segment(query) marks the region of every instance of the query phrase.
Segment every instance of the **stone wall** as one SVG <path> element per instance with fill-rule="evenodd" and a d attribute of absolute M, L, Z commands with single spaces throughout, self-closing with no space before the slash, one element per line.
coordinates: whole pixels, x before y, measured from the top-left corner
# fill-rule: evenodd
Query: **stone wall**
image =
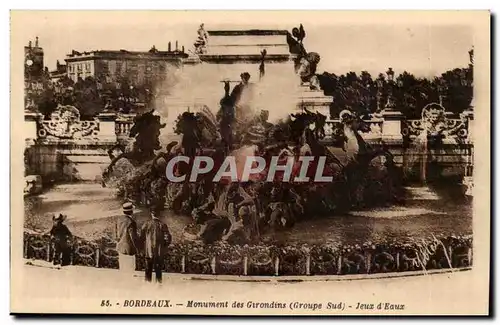
<path fill-rule="evenodd" d="M 70 107 L 61 107 L 53 113 L 51 120 L 43 120 L 41 114 L 25 112 L 25 175 L 40 175 L 44 183 L 83 181 L 99 181 L 102 171 L 111 161 L 106 151 L 119 142 L 125 143 L 129 140 L 128 135 L 132 122 L 133 116 L 118 116 L 113 113 L 102 113 L 92 121 L 81 121 L 77 112 Z"/>
<path fill-rule="evenodd" d="M 111 162 L 106 151 L 115 144 L 109 143 L 67 142 L 58 141 L 36 144 L 25 148 L 26 175 L 40 175 L 44 183 L 86 181 L 99 181 L 103 170 Z"/>

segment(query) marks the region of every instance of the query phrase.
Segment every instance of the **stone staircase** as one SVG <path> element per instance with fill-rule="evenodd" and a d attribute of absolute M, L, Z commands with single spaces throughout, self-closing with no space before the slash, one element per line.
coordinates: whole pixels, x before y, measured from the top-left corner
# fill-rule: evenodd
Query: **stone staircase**
<path fill-rule="evenodd" d="M 45 183 L 74 181 L 95 182 L 99 182 L 103 170 L 110 163 L 110 159 L 106 151 L 113 146 L 113 143 L 103 142 L 99 143 L 95 142 L 93 143 L 78 141 L 69 142 L 57 141 L 34 145 L 27 148 L 26 153 L 27 158 L 30 162 L 29 167 L 25 172 L 29 175 L 40 175 Z"/>
<path fill-rule="evenodd" d="M 65 149 L 58 151 L 63 157 L 63 169 L 65 176 L 69 176 L 72 181 L 100 181 L 102 172 L 109 164 L 111 161 L 107 153 L 107 148 L 90 149 L 84 148 L 80 148 L 76 149 Z"/>

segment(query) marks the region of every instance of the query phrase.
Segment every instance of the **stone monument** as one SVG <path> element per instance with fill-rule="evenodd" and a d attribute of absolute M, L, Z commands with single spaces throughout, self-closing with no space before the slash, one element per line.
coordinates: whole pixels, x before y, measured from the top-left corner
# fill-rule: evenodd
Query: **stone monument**
<path fill-rule="evenodd" d="M 188 58 L 184 60 L 178 83 L 167 103 L 168 113 L 166 132 L 172 134 L 176 118 L 183 112 L 188 110 L 195 112 L 204 107 L 208 107 L 215 115 L 219 109 L 221 99 L 224 95 L 224 83 L 229 82 L 232 91 L 241 81 L 239 76 L 247 72 L 250 76 L 249 83 L 252 89 L 251 105 L 255 111 L 268 110 L 270 114 L 270 119 L 283 117 L 287 114 L 306 108 L 311 111 L 317 111 L 329 117 L 329 107 L 333 100 L 331 96 L 325 96 L 322 91 L 310 85 L 314 83 L 308 79 L 304 82 L 302 67 L 306 67 L 306 73 L 315 74 L 309 68 L 307 60 L 299 61 L 304 56 L 301 36 L 296 33 L 292 34 L 285 30 L 266 30 L 258 29 L 236 30 L 204 30 L 203 23 L 198 30 L 198 39 L 195 43 L 195 49 Z M 315 59 L 319 60 L 317 53 Z"/>

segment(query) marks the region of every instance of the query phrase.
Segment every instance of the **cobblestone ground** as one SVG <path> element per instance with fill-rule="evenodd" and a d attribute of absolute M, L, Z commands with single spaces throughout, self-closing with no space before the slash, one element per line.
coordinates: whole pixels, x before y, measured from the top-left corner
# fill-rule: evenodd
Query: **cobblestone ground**
<path fill-rule="evenodd" d="M 366 211 L 353 211 L 346 215 L 332 216 L 328 218 L 315 218 L 299 223 L 291 230 L 272 235 L 272 240 L 283 242 L 296 242 L 323 243 L 328 241 L 350 243 L 372 241 L 388 238 L 416 238 L 437 235 L 468 234 L 472 232 L 472 208 L 469 202 L 453 191 L 445 189 L 435 190 L 424 187 L 410 188 L 410 197 L 404 206 L 396 206 Z M 58 186 L 38 197 L 25 199 L 25 227 L 45 231 L 51 227 L 50 213 L 63 213 L 68 215 L 68 225 L 75 235 L 91 239 L 115 235 L 117 218 L 121 213 L 121 202 L 111 189 L 103 189 L 97 184 L 74 184 Z M 182 230 L 190 221 L 189 216 L 178 216 L 165 211 L 164 217 L 176 241 L 180 240 Z M 140 226 L 149 217 L 147 211 L 136 210 L 136 218 Z M 264 235 L 264 239 L 271 240 L 271 235 Z"/>

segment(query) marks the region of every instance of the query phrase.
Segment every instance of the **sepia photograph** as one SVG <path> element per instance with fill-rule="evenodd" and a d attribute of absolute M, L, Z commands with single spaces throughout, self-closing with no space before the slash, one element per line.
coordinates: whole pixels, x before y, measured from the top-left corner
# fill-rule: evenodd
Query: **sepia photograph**
<path fill-rule="evenodd" d="M 489 11 L 424 12 L 246 11 L 11 11 L 11 313 L 282 315 L 487 315 L 489 310 L 490 200 L 490 17 Z"/>

